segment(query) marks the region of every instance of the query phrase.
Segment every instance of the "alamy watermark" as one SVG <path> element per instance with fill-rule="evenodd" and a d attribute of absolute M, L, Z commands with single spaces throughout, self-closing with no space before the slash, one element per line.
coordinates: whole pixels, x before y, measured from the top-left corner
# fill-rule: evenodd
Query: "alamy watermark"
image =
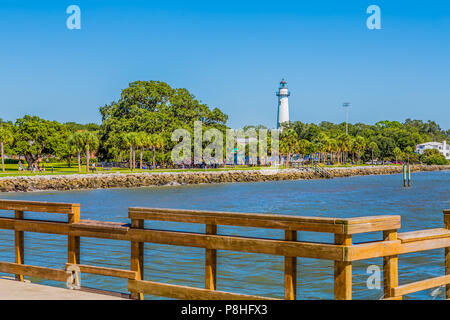
<path fill-rule="evenodd" d="M 371 15 L 367 18 L 366 24 L 368 29 L 371 30 L 380 30 L 381 28 L 381 10 L 379 6 L 377 5 L 370 5 L 367 9 L 366 13 Z"/>
<path fill-rule="evenodd" d="M 75 5 L 71 5 L 67 7 L 66 12 L 66 13 L 70 15 L 67 19 L 66 21 L 66 25 L 69 30 L 72 30 L 77 29 L 77 30 L 81 29 L 81 10 L 79 6 Z"/>
<path fill-rule="evenodd" d="M 81 285 L 81 273 L 80 268 L 76 265 L 69 265 L 66 269 L 67 272 L 71 272 L 71 273 L 67 280 L 66 284 L 67 288 L 72 290 L 76 290 L 80 289 Z"/>
<path fill-rule="evenodd" d="M 371 265 L 367 268 L 366 273 L 370 275 L 367 279 L 366 284 L 368 289 L 372 290 L 374 289 L 379 290 L 381 287 L 381 270 L 379 266 L 375 265 Z"/>
<path fill-rule="evenodd" d="M 81 8 L 77 5 L 69 5 L 66 10 L 66 14 L 70 14 L 66 21 L 66 25 L 69 30 L 81 30 Z M 366 25 L 369 30 L 381 30 L 381 10 L 379 6 L 374 4 L 367 7 L 366 13 L 371 15 L 366 19 Z"/>
<path fill-rule="evenodd" d="M 227 129 L 225 135 L 225 140 L 223 132 L 215 128 L 210 128 L 204 131 L 202 121 L 195 121 L 193 131 L 194 136 L 192 137 L 191 132 L 186 129 L 181 128 L 177 129 L 173 132 L 171 137 L 172 141 L 177 143 L 172 150 L 171 155 L 172 162 L 176 165 L 185 165 L 189 164 L 202 165 L 219 165 L 234 164 L 241 165 L 245 164 L 277 167 L 279 163 L 279 129 L 261 129 L 257 130 L 252 128 L 246 130 L 240 129 Z M 269 136 L 270 138 L 270 156 L 269 153 Z"/>

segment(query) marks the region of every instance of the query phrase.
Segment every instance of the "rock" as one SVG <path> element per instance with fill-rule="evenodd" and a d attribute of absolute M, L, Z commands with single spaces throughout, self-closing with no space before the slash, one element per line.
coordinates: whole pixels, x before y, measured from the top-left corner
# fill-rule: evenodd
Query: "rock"
<path fill-rule="evenodd" d="M 192 184 L 271 181 L 313 179 L 323 179 L 322 175 L 311 170 L 283 169 L 281 170 L 244 170 L 222 171 L 183 172 L 145 173 L 123 174 L 118 173 L 102 174 L 35 176 L 4 177 L 0 178 L 0 192 L 48 190 L 65 190 L 111 188 L 126 187 L 126 188 L 152 186 L 174 186 Z M 402 166 L 366 166 L 364 167 L 349 167 L 329 168 L 325 169 L 329 174 L 331 178 L 346 177 L 360 175 L 398 174 L 402 172 Z M 442 166 L 412 165 L 411 172 L 424 171 L 450 170 L 450 165 Z"/>

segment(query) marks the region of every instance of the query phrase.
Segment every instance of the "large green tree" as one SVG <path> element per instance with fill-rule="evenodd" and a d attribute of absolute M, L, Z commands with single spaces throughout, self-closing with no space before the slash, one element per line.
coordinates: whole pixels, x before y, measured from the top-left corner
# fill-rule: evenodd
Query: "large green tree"
<path fill-rule="evenodd" d="M 24 117 L 16 120 L 13 133 L 14 135 L 14 150 L 16 154 L 24 156 L 29 166 L 38 166 L 44 155 L 50 155 L 57 156 L 63 153 L 66 143 L 66 134 L 65 127 L 61 124 L 55 121 L 44 120 L 36 116 L 31 116 L 27 115 Z"/>
<path fill-rule="evenodd" d="M 4 159 L 5 147 L 10 147 L 14 140 L 13 137 L 12 129 L 11 125 L 5 123 L 1 123 L 0 126 L 0 147 L 1 157 L 2 171 L 5 172 L 5 166 Z"/>
<path fill-rule="evenodd" d="M 102 144 L 100 151 L 100 156 L 105 159 L 116 158 L 123 148 L 123 143 L 117 144 L 121 133 L 144 132 L 148 134 L 160 134 L 164 140 L 165 153 L 169 154 L 169 150 L 176 144 L 171 139 L 171 134 L 175 129 L 182 128 L 192 130 L 195 121 L 202 121 L 204 128 L 215 128 L 224 131 L 228 117 L 217 108 L 212 109 L 199 101 L 186 89 L 179 88 L 175 89 L 163 82 L 155 81 L 137 81 L 130 84 L 128 88 L 124 89 L 119 100 L 99 108 L 102 116 L 102 123 L 100 131 L 100 137 Z M 120 144 L 121 148 L 115 147 Z"/>

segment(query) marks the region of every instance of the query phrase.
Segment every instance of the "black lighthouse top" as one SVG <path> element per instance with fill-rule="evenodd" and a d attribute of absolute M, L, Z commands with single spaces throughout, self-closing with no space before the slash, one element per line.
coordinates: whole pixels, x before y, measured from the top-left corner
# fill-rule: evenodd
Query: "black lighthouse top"
<path fill-rule="evenodd" d="M 280 91 L 283 89 L 288 89 L 286 80 L 284 79 L 282 79 L 280 83 L 280 86 L 278 92 L 275 94 L 278 96 L 284 97 L 288 97 L 290 96 L 290 92 L 287 90 Z"/>

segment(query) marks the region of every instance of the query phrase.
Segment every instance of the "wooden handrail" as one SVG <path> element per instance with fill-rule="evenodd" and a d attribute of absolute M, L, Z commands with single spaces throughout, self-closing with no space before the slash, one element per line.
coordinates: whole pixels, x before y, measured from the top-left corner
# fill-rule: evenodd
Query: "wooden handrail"
<path fill-rule="evenodd" d="M 335 218 L 295 216 L 272 214 L 262 214 L 231 212 L 203 211 L 197 210 L 164 209 L 160 208 L 143 208 L 131 207 L 128 216 L 131 219 L 154 220 L 219 225 L 225 225 L 249 227 L 269 228 L 289 230 L 319 232 L 341 234 L 352 234 L 379 231 L 397 229 L 401 226 L 401 217 L 397 215 L 374 216 L 349 218 Z"/>
<path fill-rule="evenodd" d="M 74 214 L 80 208 L 80 204 L 70 203 L 63 203 L 43 202 L 33 201 L 11 200 L 0 200 L 0 210 L 9 210 L 22 211 L 41 212 L 53 213 L 70 214 Z"/>
<path fill-rule="evenodd" d="M 296 299 L 297 257 L 334 260 L 335 292 L 335 299 L 352 299 L 352 261 L 383 257 L 385 298 L 396 299 L 415 290 L 437 284 L 446 285 L 447 298 L 450 296 L 448 277 L 450 273 L 450 210 L 444 210 L 444 228 L 398 233 L 401 224 L 400 216 L 379 216 L 342 219 L 338 218 L 302 217 L 281 215 L 151 208 L 129 208 L 128 215 L 131 223 L 120 223 L 80 219 L 80 204 L 71 204 L 28 201 L 0 200 L 0 210 L 15 210 L 14 218 L 0 217 L 0 229 L 14 230 L 16 263 L 0 262 L 0 270 L 15 274 L 20 281 L 24 275 L 32 275 L 43 278 L 64 279 L 67 275 L 66 271 L 25 265 L 23 232 L 33 232 L 64 235 L 68 235 L 68 259 L 66 267 L 77 266 L 81 272 L 128 279 L 128 288 L 133 298 L 142 299 L 144 293 L 174 298 L 195 299 L 259 299 L 263 297 L 217 291 L 216 281 L 217 263 L 217 250 L 228 250 L 285 256 L 284 299 Z M 153 282 L 144 280 L 144 246 L 145 242 L 172 245 L 205 248 L 205 289 Z M 131 245 L 131 270 L 125 270 L 80 264 L 80 237 L 86 237 L 129 241 Z M 398 256 L 407 253 L 436 249 L 445 247 L 445 276 L 406 285 L 398 285 Z M 285 240 L 225 235 L 217 233 L 217 225 L 227 225 L 279 229 L 285 230 Z M 144 228 L 144 220 L 154 220 L 205 224 L 205 233 L 149 229 Z M 306 242 L 298 240 L 298 231 L 309 231 L 331 233 L 335 235 L 335 243 Z M 68 214 L 68 222 L 28 219 L 24 215 L 24 211 L 63 213 Z M 353 243 L 352 234 L 376 231 L 383 231 L 382 241 L 373 241 L 365 243 Z"/>
<path fill-rule="evenodd" d="M 450 284 L 450 275 L 442 276 L 424 280 L 419 281 L 407 284 L 392 288 L 392 296 L 397 297 L 403 296 L 409 294 L 425 290 L 430 289 L 444 285 Z"/>
<path fill-rule="evenodd" d="M 57 281 L 66 282 L 71 275 L 71 273 L 64 270 L 35 266 L 18 264 L 16 263 L 0 262 L 0 272 L 5 273 L 9 273 L 35 277 L 40 278 L 44 278 L 44 279 Z"/>

